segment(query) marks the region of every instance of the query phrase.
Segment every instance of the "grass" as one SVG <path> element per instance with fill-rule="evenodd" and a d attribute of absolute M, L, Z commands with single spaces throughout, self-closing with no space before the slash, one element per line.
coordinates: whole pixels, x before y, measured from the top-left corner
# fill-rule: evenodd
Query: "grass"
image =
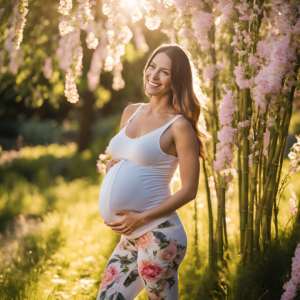
<path fill-rule="evenodd" d="M 98 197 L 102 176 L 95 173 L 93 177 L 85 176 L 80 178 L 64 177 L 53 172 L 50 166 L 67 157 L 72 160 L 76 154 L 61 148 L 66 146 L 60 146 L 54 150 L 40 148 L 30 152 L 27 148 L 22 157 L 5 167 L 5 175 L 2 179 L 0 190 L 0 218 L 2 226 L 0 241 L 0 299 L 27 299 L 31 300 L 54 299 L 96 299 L 103 272 L 108 259 L 120 237 L 105 226 L 98 212 Z M 179 269 L 179 288 L 181 300 L 196 299 L 204 300 L 211 299 L 253 300 L 264 299 L 279 300 L 282 293 L 282 284 L 290 278 L 291 262 L 297 242 L 300 242 L 299 229 L 293 231 L 294 221 L 290 222 L 280 245 L 273 240 L 269 251 L 251 266 L 241 266 L 239 262 L 240 258 L 238 251 L 239 235 L 239 221 L 236 182 L 234 193 L 227 212 L 228 224 L 229 251 L 226 255 L 228 267 L 213 273 L 208 272 L 208 219 L 205 188 L 201 173 L 198 196 L 196 200 L 197 220 L 195 220 L 195 206 L 193 201 L 180 209 L 179 213 L 187 232 L 189 241 L 187 254 Z M 281 200 L 279 213 L 279 236 L 281 236 L 290 218 L 289 205 L 290 194 L 293 189 L 299 197 L 299 174 L 296 173 Z M 21 165 L 35 165 L 39 173 L 28 176 L 18 164 L 19 159 Z M 88 168 L 92 171 L 92 155 L 87 158 L 76 158 L 79 162 L 89 164 Z M 144 290 L 136 300 L 147 300 Z M 216 203 L 213 203 L 214 221 L 216 220 Z M 51 155 L 51 159 L 46 163 L 41 158 Z M 228 284 L 226 285 L 218 279 L 223 276 Z M 285 160 L 284 168 L 286 172 L 288 162 Z M 70 170 L 66 168 L 66 174 L 70 174 Z M 80 163 L 77 172 L 80 173 Z"/>

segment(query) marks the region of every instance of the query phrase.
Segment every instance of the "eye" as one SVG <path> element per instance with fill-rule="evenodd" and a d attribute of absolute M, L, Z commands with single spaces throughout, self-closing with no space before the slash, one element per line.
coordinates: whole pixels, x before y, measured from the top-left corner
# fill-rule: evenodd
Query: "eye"
<path fill-rule="evenodd" d="M 165 73 L 167 76 L 168 74 L 168 72 L 164 71 L 162 72 Z"/>
<path fill-rule="evenodd" d="M 149 64 L 151 65 L 149 66 L 154 68 L 154 65 L 153 64 Z"/>

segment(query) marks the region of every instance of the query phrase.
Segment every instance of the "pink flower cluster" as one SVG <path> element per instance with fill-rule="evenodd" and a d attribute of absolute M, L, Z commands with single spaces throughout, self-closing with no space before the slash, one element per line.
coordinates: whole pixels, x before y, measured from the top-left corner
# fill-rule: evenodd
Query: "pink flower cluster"
<path fill-rule="evenodd" d="M 207 50 L 211 47 L 211 43 L 208 39 L 208 32 L 210 29 L 214 24 L 214 15 L 203 11 L 201 10 L 196 10 L 198 11 L 193 11 L 191 12 L 193 17 L 192 20 L 192 26 L 195 32 L 194 33 L 195 37 L 197 38 L 202 50 Z"/>
<path fill-rule="evenodd" d="M 103 290 L 114 281 L 118 283 L 122 276 L 115 265 L 111 265 L 109 266 L 108 266 L 104 273 L 101 284 L 101 290 Z"/>
<path fill-rule="evenodd" d="M 232 127 L 233 116 L 238 109 L 234 102 L 234 99 L 232 91 L 227 89 L 224 84 L 223 87 L 226 93 L 223 97 L 223 101 L 220 106 L 219 113 L 220 122 L 222 126 L 220 131 L 218 133 L 218 138 L 219 142 L 217 146 L 218 151 L 216 155 L 216 159 L 214 162 L 214 170 L 219 172 L 219 173 L 223 179 L 223 181 L 228 189 L 230 181 L 235 174 L 235 170 L 233 166 L 233 160 L 234 156 L 233 152 L 235 147 L 235 142 L 237 131 L 237 129 Z"/>
<path fill-rule="evenodd" d="M 291 147 L 290 152 L 288 155 L 290 161 L 290 165 L 289 169 L 291 174 L 294 174 L 300 171 L 300 136 L 296 136 L 297 142 Z"/>
<path fill-rule="evenodd" d="M 257 47 L 257 53 L 261 67 L 254 81 L 255 85 L 253 92 L 253 97 L 255 106 L 258 110 L 260 106 L 260 113 L 264 113 L 266 111 L 267 103 L 266 94 L 274 95 L 280 92 L 282 80 L 287 74 L 294 75 L 294 65 L 296 61 L 296 51 L 295 51 L 299 44 L 299 40 L 300 26 L 298 18 L 299 18 L 299 7 L 296 2 L 287 3 L 283 0 L 276 0 L 272 5 L 268 18 L 264 10 L 264 17 L 262 21 L 270 24 L 269 25 L 270 33 L 264 40 L 258 42 Z M 294 82 L 286 79 L 286 85 L 285 89 L 288 91 Z"/>
<path fill-rule="evenodd" d="M 103 65 L 103 63 L 105 60 L 107 56 L 108 51 L 107 50 L 107 35 L 105 31 L 104 31 L 101 36 L 100 44 L 96 49 L 93 54 L 91 61 L 90 69 L 88 73 L 87 74 L 89 90 L 91 91 L 95 91 L 98 86 L 100 81 L 100 77 Z"/>
<path fill-rule="evenodd" d="M 291 278 L 288 282 L 284 284 L 283 288 L 285 291 L 282 295 L 280 299 L 281 300 L 290 300 L 294 299 L 297 295 L 298 285 L 299 287 L 300 281 L 300 243 L 296 246 L 295 255 L 292 259 L 292 269 Z"/>
<path fill-rule="evenodd" d="M 106 172 L 106 166 L 108 159 L 111 154 L 110 154 L 108 146 L 107 147 L 104 154 L 100 154 L 99 156 L 99 160 L 97 160 L 97 169 L 99 173 L 105 174 Z"/>
<path fill-rule="evenodd" d="M 290 36 L 277 36 L 270 40 L 268 45 L 269 53 L 268 60 L 269 64 L 261 68 L 254 81 L 255 82 L 255 86 L 253 90 L 253 97 L 256 108 L 260 107 L 260 113 L 264 113 L 266 111 L 267 101 L 265 95 L 268 94 L 275 94 L 279 92 L 281 87 L 281 80 L 289 70 L 293 68 L 293 62 L 296 60 L 295 49 L 291 44 Z M 265 58 L 265 53 L 263 53 L 261 58 Z"/>
<path fill-rule="evenodd" d="M 234 73 L 236 75 L 236 79 L 237 85 L 242 89 L 247 88 L 251 85 L 250 84 L 248 79 L 245 79 L 244 70 L 245 69 L 241 66 L 235 68 Z"/>
<path fill-rule="evenodd" d="M 149 282 L 155 282 L 162 278 L 163 276 L 163 268 L 157 263 L 153 261 L 147 260 L 143 260 L 139 262 L 139 272 L 142 278 Z"/>
<path fill-rule="evenodd" d="M 219 0 L 218 4 L 216 6 L 217 9 L 222 13 L 219 25 L 221 26 L 225 24 L 226 23 L 228 24 L 231 19 L 233 15 L 233 2 L 230 0 Z"/>

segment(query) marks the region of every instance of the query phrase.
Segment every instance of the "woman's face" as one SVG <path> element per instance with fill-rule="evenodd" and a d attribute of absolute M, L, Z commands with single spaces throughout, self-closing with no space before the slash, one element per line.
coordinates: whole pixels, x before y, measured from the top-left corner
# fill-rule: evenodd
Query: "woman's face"
<path fill-rule="evenodd" d="M 146 70 L 145 75 L 146 79 L 146 90 L 149 95 L 158 95 L 169 94 L 171 90 L 171 79 L 170 75 L 172 62 L 168 55 L 162 52 L 160 52 L 155 56 L 150 64 Z"/>

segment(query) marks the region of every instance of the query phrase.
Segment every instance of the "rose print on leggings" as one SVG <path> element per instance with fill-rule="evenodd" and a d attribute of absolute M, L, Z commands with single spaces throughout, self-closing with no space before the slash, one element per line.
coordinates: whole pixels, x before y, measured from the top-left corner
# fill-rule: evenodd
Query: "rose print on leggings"
<path fill-rule="evenodd" d="M 141 275 L 141 277 L 150 282 L 155 282 L 159 280 L 162 276 L 163 272 L 163 268 L 157 263 L 156 262 L 152 262 L 149 260 L 142 260 L 139 264 L 139 271 Z"/>
<path fill-rule="evenodd" d="M 186 252 L 186 234 L 182 226 L 180 228 L 180 220 L 174 224 L 169 220 L 161 224 L 153 230 L 136 239 L 128 239 L 122 236 L 120 241 L 109 260 L 104 273 L 97 300 L 133 300 L 140 291 L 145 287 L 149 300 L 163 300 L 170 299 L 170 293 L 175 284 L 178 284 L 177 277 L 178 268 Z"/>
<path fill-rule="evenodd" d="M 157 257 L 161 260 L 165 262 L 169 263 L 173 262 L 177 254 L 177 244 L 173 242 L 174 243 L 171 243 L 165 248 L 161 250 L 157 253 Z"/>

